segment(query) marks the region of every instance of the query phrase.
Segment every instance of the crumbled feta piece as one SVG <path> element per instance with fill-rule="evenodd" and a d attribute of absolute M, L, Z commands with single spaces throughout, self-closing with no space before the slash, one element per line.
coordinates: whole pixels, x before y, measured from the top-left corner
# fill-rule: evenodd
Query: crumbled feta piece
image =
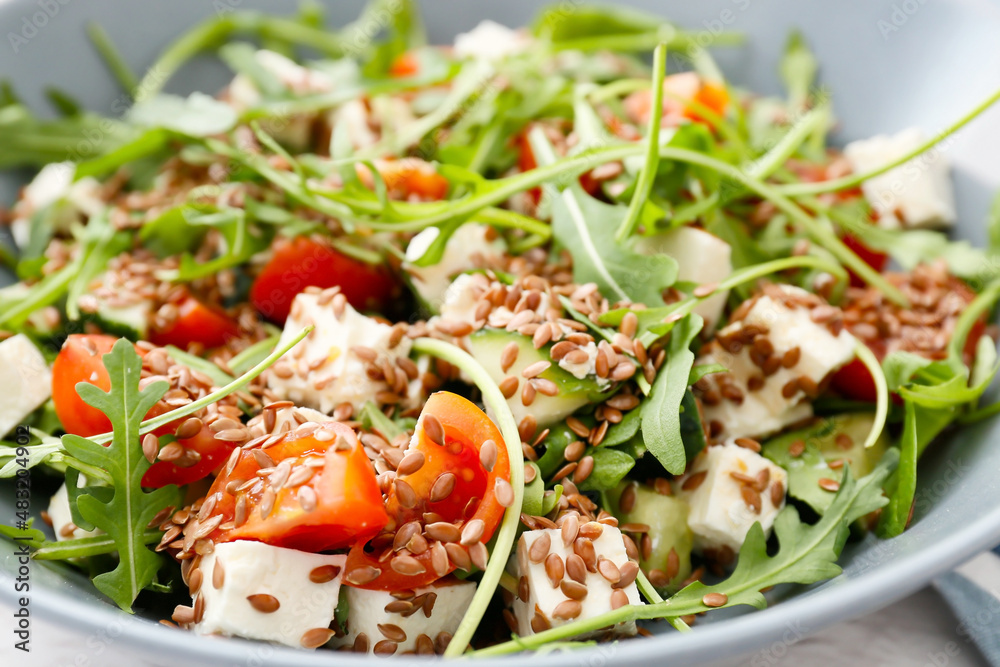
<path fill-rule="evenodd" d="M 590 521 L 580 527 L 578 537 L 567 546 L 563 539 L 563 531 L 559 529 L 526 530 L 521 536 L 517 548 L 518 593 L 513 603 L 513 610 L 521 636 L 527 636 L 571 621 L 593 617 L 627 604 L 642 604 L 634 581 L 638 566 L 628 558 L 622 535 L 618 528 Z M 635 635 L 635 622 L 627 622 L 611 628 L 613 633 L 619 635 Z M 549 572 L 560 575 L 554 582 L 550 577 Z"/>
<path fill-rule="evenodd" d="M 99 530 L 89 531 L 81 529 L 74 524 L 71 512 L 66 484 L 64 482 L 51 498 L 47 510 L 57 541 L 96 536 L 103 533 Z M 86 485 L 86 479 L 81 475 L 78 479 L 78 488 Z"/>
<path fill-rule="evenodd" d="M 941 149 L 934 148 L 885 173 L 867 180 L 861 186 L 865 197 L 879 216 L 878 225 L 885 227 L 928 228 L 945 227 L 954 224 L 956 215 L 949 163 Z M 880 135 L 864 140 L 852 142 L 845 147 L 844 154 L 855 173 L 863 173 L 877 168 L 909 152 L 924 142 L 925 137 L 919 128 L 910 128 L 892 136 Z"/>
<path fill-rule="evenodd" d="M 378 142 L 378 135 L 374 132 L 369 123 L 369 112 L 363 101 L 359 99 L 353 99 L 342 104 L 330 113 L 330 123 L 335 129 L 340 123 L 347 128 L 347 134 L 354 149 L 359 150 L 373 146 Z"/>
<path fill-rule="evenodd" d="M 727 278 L 732 274 L 731 249 L 728 243 L 707 231 L 689 226 L 683 226 L 657 234 L 638 237 L 635 246 L 636 251 L 645 254 L 667 254 L 678 262 L 678 280 L 702 284 L 714 284 Z M 728 298 L 729 291 L 721 291 L 702 301 L 693 310 L 705 320 L 704 331 L 709 332 L 714 330 L 722 314 Z"/>
<path fill-rule="evenodd" d="M 56 231 L 64 231 L 82 215 L 89 217 L 98 213 L 104 209 L 105 205 L 100 193 L 101 185 L 95 178 L 87 177 L 74 182 L 75 165 L 69 162 L 47 164 L 24 189 L 22 198 L 14 208 L 15 218 L 11 224 L 11 232 L 15 242 L 19 247 L 23 247 L 29 242 L 31 231 L 31 218 L 36 212 L 53 205 L 60 207 L 53 212 L 51 220 Z"/>
<path fill-rule="evenodd" d="M 454 55 L 459 58 L 471 58 L 492 61 L 496 61 L 523 51 L 530 45 L 531 39 L 520 31 L 513 30 L 505 26 L 490 20 L 483 20 L 469 32 L 457 34 L 454 44 Z"/>
<path fill-rule="evenodd" d="M 729 372 L 707 375 L 696 387 L 702 400 L 704 417 L 720 438 L 759 437 L 771 434 L 811 416 L 813 408 L 806 398 L 814 398 L 829 375 L 854 357 L 856 339 L 842 327 L 842 313 L 819 298 L 797 287 L 782 285 L 768 287 L 764 294 L 754 298 L 745 316 L 721 330 L 705 355 L 697 361 L 699 365 L 717 363 L 729 368 Z"/>
<path fill-rule="evenodd" d="M 694 549 L 701 552 L 726 548 L 738 553 L 752 525 L 759 521 L 766 536 L 770 531 L 776 517 L 783 506 L 787 484 L 787 472 L 754 451 L 731 443 L 708 447 L 696 458 L 687 474 L 677 481 L 678 494 L 689 503 L 688 524 L 695 537 Z"/>
<path fill-rule="evenodd" d="M 453 277 L 463 272 L 497 265 L 505 249 L 503 241 L 489 225 L 469 223 L 459 227 L 447 241 L 441 258 L 435 265 L 420 267 L 413 264 L 422 257 L 440 233 L 439 227 L 428 227 L 412 238 L 407 247 L 404 268 L 410 276 L 414 288 L 422 300 L 436 312 L 442 310 Z"/>
<path fill-rule="evenodd" d="M 403 600 L 389 591 L 371 590 L 348 587 L 346 591 L 349 614 L 346 637 L 336 638 L 334 646 L 365 646 L 367 654 L 375 653 L 375 646 L 381 643 L 380 651 L 388 652 L 389 647 L 397 654 L 411 651 L 421 654 L 431 654 L 442 642 L 435 641 L 441 633 L 454 634 L 475 593 L 476 583 L 450 577 L 413 591 L 413 596 Z"/>
<path fill-rule="evenodd" d="M 356 411 L 367 401 L 375 401 L 379 392 L 395 390 L 383 379 L 372 379 L 367 373 L 370 363 L 358 355 L 358 350 L 365 348 L 368 354 L 375 354 L 376 364 L 386 359 L 395 366 L 396 359 L 408 356 L 412 346 L 411 340 L 403 335 L 392 348 L 389 343 L 394 341 L 393 327 L 361 314 L 348 304 L 336 299 L 322 303 L 322 294 L 303 292 L 296 296 L 279 343 L 284 344 L 310 324 L 316 329 L 268 373 L 268 385 L 278 397 L 330 414 L 340 403 L 350 403 Z M 405 374 L 397 373 L 397 382 L 406 380 Z M 342 305 L 339 317 L 337 311 Z"/>
<path fill-rule="evenodd" d="M 341 574 L 347 556 L 315 554 L 277 547 L 254 541 L 235 541 L 216 545 L 212 553 L 202 556 L 200 566 L 202 582 L 196 596 L 202 597 L 204 616 L 194 627 L 195 632 L 203 635 L 218 634 L 273 642 L 295 647 L 315 648 L 314 636 L 325 637 L 339 600 Z"/>
<path fill-rule="evenodd" d="M 583 346 L 578 347 L 577 349 L 587 354 L 587 360 L 571 361 L 570 358 L 564 357 L 559 360 L 558 365 L 578 379 L 583 379 L 589 375 L 596 378 L 596 362 L 598 355 L 598 347 L 594 342 L 590 342 Z"/>
<path fill-rule="evenodd" d="M 23 334 L 19 334 L 0 342 L 0 385 L 4 393 L 3 400 L 0 404 L 0 434 L 6 434 L 25 419 L 51 396 L 52 375 L 49 366 L 41 353 L 31 340 Z"/>
<path fill-rule="evenodd" d="M 488 291 L 493 283 L 484 274 L 463 274 L 456 277 L 454 281 L 446 288 L 440 309 L 440 319 L 452 322 L 463 322 L 474 325 L 480 323 L 485 326 L 500 329 L 506 328 L 516 314 L 505 304 L 491 308 L 485 319 L 477 319 L 476 312 L 479 301 Z M 535 313 L 544 316 L 552 305 L 552 299 L 548 292 L 541 292 L 537 306 L 533 309 Z M 573 333 L 571 328 L 560 325 L 564 333 Z"/>

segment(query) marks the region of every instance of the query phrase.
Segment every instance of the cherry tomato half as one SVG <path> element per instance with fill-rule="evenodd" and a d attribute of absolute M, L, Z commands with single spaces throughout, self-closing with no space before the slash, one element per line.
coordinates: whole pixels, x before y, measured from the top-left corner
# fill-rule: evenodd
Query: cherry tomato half
<path fill-rule="evenodd" d="M 222 515 L 222 526 L 213 533 L 214 541 L 252 540 L 308 552 L 317 552 L 348 547 L 366 541 L 381 530 L 389 521 L 372 465 L 352 428 L 338 422 L 327 422 L 315 434 L 301 435 L 291 433 L 278 443 L 258 453 L 241 450 L 231 467 L 228 463 L 207 494 L 218 498 L 211 516 Z M 257 476 L 262 461 L 269 466 L 268 458 L 276 464 L 274 474 L 284 478 L 277 487 L 272 485 L 273 476 Z M 259 480 L 248 488 L 240 488 L 246 480 Z M 224 526 L 231 521 L 236 524 L 231 528 Z"/>
<path fill-rule="evenodd" d="M 280 239 L 275 242 L 272 257 L 254 281 L 250 293 L 250 300 L 260 313 L 280 325 L 287 319 L 294 297 L 308 286 L 324 288 L 338 286 L 353 307 L 359 310 L 379 310 L 387 306 L 398 293 L 399 285 L 385 268 L 371 265 L 349 257 L 337 251 L 324 241 L 302 236 L 293 239 Z"/>
<path fill-rule="evenodd" d="M 150 341 L 159 346 L 172 345 L 185 350 L 192 343 L 199 343 L 208 348 L 220 347 L 239 334 L 239 328 L 235 321 L 224 312 L 208 305 L 189 295 L 177 304 L 178 313 L 175 319 L 162 329 L 153 329 L 150 333 Z"/>
<path fill-rule="evenodd" d="M 484 545 L 492 537 L 506 509 L 498 498 L 497 487 L 509 490 L 510 463 L 499 430 L 484 412 L 465 398 L 446 392 L 437 392 L 428 399 L 407 452 L 423 459 L 422 465 L 407 474 L 401 474 L 387 495 L 386 508 L 391 519 L 388 531 L 369 544 L 358 544 L 353 547 L 346 562 L 346 581 L 357 587 L 382 590 L 400 590 L 426 585 L 453 571 L 456 565 L 451 556 L 435 562 L 435 550 L 442 557 L 442 545 L 424 539 L 420 534 L 427 517 L 432 516 L 434 522 L 459 528 L 471 522 L 482 522 L 482 531 L 478 541 Z M 421 539 L 412 539 L 397 550 L 392 543 L 404 525 L 415 521 L 420 529 L 413 531 Z M 372 547 L 382 537 L 397 554 L 382 559 L 384 548 L 377 551 Z M 469 547 L 450 542 L 448 549 L 458 549 L 468 554 Z M 483 459 L 493 463 L 491 470 L 484 467 Z M 482 449 L 487 440 L 491 442 L 485 455 Z M 351 578 L 354 571 L 368 576 Z M 439 428 L 444 437 L 433 435 Z"/>

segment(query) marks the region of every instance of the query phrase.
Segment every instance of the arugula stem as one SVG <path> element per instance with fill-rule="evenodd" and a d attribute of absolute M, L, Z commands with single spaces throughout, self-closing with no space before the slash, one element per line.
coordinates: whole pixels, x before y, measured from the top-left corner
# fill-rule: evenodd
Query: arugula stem
<path fill-rule="evenodd" d="M 776 186 L 777 192 L 786 196 L 812 195 L 843 190 L 857 186 L 865 181 L 898 167 L 932 148 L 937 144 L 952 135 L 981 114 L 1000 99 L 1000 88 L 956 121 L 905 154 L 879 167 L 864 173 L 850 175 L 835 179 L 810 183 L 802 182 Z"/>
<path fill-rule="evenodd" d="M 625 216 L 615 235 L 615 241 L 621 244 L 633 233 L 640 219 L 644 207 L 648 199 L 656 177 L 660 159 L 659 150 L 659 140 L 662 121 L 663 85 L 666 69 L 666 44 L 661 42 L 653 53 L 652 96 L 646 142 L 646 159 L 639 176 Z"/>
<path fill-rule="evenodd" d="M 145 434 L 199 410 L 243 388 L 313 331 L 314 327 L 310 325 L 302 330 L 291 340 L 286 344 L 278 348 L 250 370 L 225 386 L 205 396 L 198 400 L 153 418 L 144 421 L 140 424 L 139 435 Z M 109 441 L 113 434 L 109 432 L 87 438 L 95 443 L 102 444 Z"/>
<path fill-rule="evenodd" d="M 807 138 L 827 120 L 829 108 L 823 104 L 812 109 L 805 114 L 763 155 L 753 161 L 746 168 L 748 174 L 755 178 L 763 180 L 767 178 L 784 165 Z"/>
<path fill-rule="evenodd" d="M 113 538 L 105 535 L 94 536 L 53 542 L 47 541 L 37 548 L 31 556 L 36 560 L 67 560 L 111 553 L 118 551 Z M 162 532 L 158 530 L 148 530 L 141 535 L 142 543 L 146 545 L 157 543 L 162 538 Z"/>
<path fill-rule="evenodd" d="M 957 367 L 965 368 L 962 358 L 967 339 L 976 323 L 1000 298 L 1000 279 L 991 283 L 979 294 L 972 301 L 957 318 L 948 347 L 948 354 L 949 362 Z"/>
<path fill-rule="evenodd" d="M 96 22 L 89 22 L 86 27 L 87 34 L 121 88 L 130 94 L 137 89 L 139 80 L 117 48 L 104 28 Z"/>
<path fill-rule="evenodd" d="M 859 341 L 856 347 L 856 354 L 858 358 L 867 368 L 873 379 L 876 390 L 876 410 L 871 430 L 864 444 L 865 448 L 869 448 L 875 445 L 884 430 L 888 413 L 889 401 L 889 393 L 885 374 L 876 356 L 864 343 Z"/>
<path fill-rule="evenodd" d="M 449 362 L 467 374 L 482 393 L 484 404 L 494 413 L 494 420 L 498 423 L 510 461 L 510 483 L 514 492 L 514 502 L 505 512 L 499 529 L 496 534 L 493 549 L 476 591 L 445 653 L 445 657 L 455 657 L 464 653 L 488 606 L 502 577 L 508 557 L 513 548 L 517 533 L 524 493 L 524 464 L 517 425 L 506 401 L 495 382 L 475 359 L 455 345 L 430 338 L 417 338 L 413 343 L 414 351 L 431 355 Z"/>
<path fill-rule="evenodd" d="M 957 421 L 963 425 L 972 424 L 1000 414 L 1000 400 L 989 405 L 972 411 L 958 417 Z"/>

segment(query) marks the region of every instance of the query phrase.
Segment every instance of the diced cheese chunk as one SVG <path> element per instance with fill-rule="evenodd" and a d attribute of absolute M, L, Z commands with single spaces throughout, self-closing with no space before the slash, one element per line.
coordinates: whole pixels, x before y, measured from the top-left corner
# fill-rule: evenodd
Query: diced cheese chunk
<path fill-rule="evenodd" d="M 376 646 L 382 643 L 379 652 L 400 654 L 406 652 L 433 653 L 439 633 L 454 634 L 476 591 L 476 583 L 448 577 L 428 586 L 415 589 L 412 599 L 402 600 L 388 591 L 371 590 L 348 587 L 346 591 L 349 614 L 346 636 L 334 639 L 334 646 L 366 647 L 368 654 L 376 653 Z"/>
<path fill-rule="evenodd" d="M 24 189 L 23 196 L 14 209 L 15 217 L 11 225 L 11 232 L 16 244 L 22 248 L 29 242 L 31 231 L 31 219 L 36 212 L 53 205 L 59 207 L 52 213 L 51 221 L 56 231 L 65 231 L 80 215 L 91 216 L 103 210 L 105 204 L 100 194 L 101 185 L 95 178 L 87 177 L 74 182 L 75 166 L 70 162 L 47 164 Z"/>
<path fill-rule="evenodd" d="M 862 190 L 867 200 L 879 216 L 878 224 L 883 227 L 930 228 L 950 226 L 956 221 L 956 214 L 948 160 L 940 149 L 933 148 L 902 165 L 862 183 Z M 852 142 L 845 147 L 844 154 L 855 173 L 863 173 L 877 168 L 906 154 L 924 142 L 925 137 L 919 128 L 909 128 L 892 136 L 880 135 L 864 140 Z"/>
<path fill-rule="evenodd" d="M 719 332 L 708 353 L 695 362 L 700 365 L 718 363 L 728 368 L 730 372 L 709 375 L 698 384 L 706 423 L 716 422 L 722 438 L 766 436 L 812 416 L 811 404 L 807 400 L 806 388 L 814 392 L 828 375 L 852 359 L 855 353 L 856 339 L 844 329 L 835 335 L 827 325 L 814 322 L 814 313 L 831 312 L 835 319 L 840 313 L 815 296 L 797 287 L 783 285 L 769 287 L 768 293 L 758 296 L 743 319 L 732 323 Z M 764 339 L 756 344 L 752 341 L 758 337 Z"/>
<path fill-rule="evenodd" d="M 357 411 L 366 401 L 375 401 L 377 393 L 392 390 L 385 380 L 373 379 L 367 373 L 368 363 L 351 348 L 366 348 L 375 354 L 377 363 L 385 359 L 394 364 L 397 358 L 408 356 L 412 346 L 411 340 L 404 335 L 394 347 L 390 347 L 393 328 L 361 314 L 347 303 L 338 318 L 333 302 L 320 305 L 320 295 L 302 292 L 296 296 L 279 342 L 282 346 L 309 324 L 316 328 L 282 360 L 278 362 L 268 375 L 268 386 L 280 397 L 331 415 L 336 405 L 349 402 Z"/>
<path fill-rule="evenodd" d="M 51 396 L 52 375 L 49 366 L 39 350 L 29 338 L 21 333 L 0 342 L 0 386 L 3 392 L 3 400 L 0 404 L 0 434 L 6 434 L 25 419 Z"/>
<path fill-rule="evenodd" d="M 642 604 L 634 579 L 619 589 L 603 573 L 619 571 L 629 561 L 621 532 L 616 527 L 590 522 L 581 526 L 581 532 L 601 531 L 597 537 L 579 537 L 569 545 L 564 544 L 561 529 L 526 530 L 520 537 L 517 552 L 519 591 L 513 603 L 513 611 L 521 637 L 575 620 L 594 617 L 612 610 L 614 600 L 620 604 Z M 635 622 L 621 623 L 610 630 L 616 635 L 635 635 Z M 564 572 L 555 586 L 547 573 L 545 559 L 559 562 L 549 566 L 553 573 Z M 607 559 L 615 568 L 600 562 Z M 605 629 L 596 634 L 605 634 Z"/>
<path fill-rule="evenodd" d="M 315 554 L 277 547 L 254 541 L 236 541 L 216 545 L 213 553 L 203 556 L 199 565 L 202 575 L 202 583 L 196 595 L 203 598 L 204 616 L 193 628 L 201 635 L 219 634 L 273 642 L 295 647 L 309 647 L 306 634 L 315 629 L 319 634 L 331 624 L 339 599 L 341 576 L 346 556 Z"/>
<path fill-rule="evenodd" d="M 505 249 L 505 244 L 490 226 L 474 223 L 470 223 L 460 226 L 446 243 L 442 256 L 436 264 L 424 268 L 412 264 L 423 256 L 440 232 L 437 227 L 426 228 L 411 239 L 407 247 L 404 268 L 411 277 L 413 287 L 424 302 L 435 312 L 441 311 L 447 298 L 446 294 L 455 276 L 466 271 L 497 265 Z"/>
<path fill-rule="evenodd" d="M 689 226 L 683 226 L 661 233 L 638 237 L 634 249 L 645 254 L 666 254 L 678 261 L 678 280 L 702 284 L 717 283 L 729 277 L 732 272 L 731 251 L 729 244 L 707 231 Z M 721 291 L 700 302 L 693 311 L 705 319 L 705 332 L 713 331 L 721 316 L 728 297 L 728 291 Z"/>
<path fill-rule="evenodd" d="M 732 443 L 707 447 L 694 461 L 688 473 L 677 481 L 678 494 L 689 503 L 688 524 L 695 537 L 694 550 L 701 552 L 726 548 L 738 553 L 752 525 L 758 521 L 767 536 L 777 515 L 784 505 L 787 476 L 785 470 L 753 451 Z M 689 482 L 697 476 L 703 479 L 697 484 Z"/>
<path fill-rule="evenodd" d="M 378 141 L 378 136 L 372 129 L 369 123 L 369 112 L 363 101 L 359 99 L 352 99 L 342 104 L 329 114 L 329 122 L 335 129 L 339 124 L 345 127 L 352 147 L 356 150 L 367 148 L 375 145 Z"/>
<path fill-rule="evenodd" d="M 469 32 L 457 34 L 454 44 L 454 55 L 459 58 L 471 58 L 492 61 L 499 60 L 522 51 L 529 45 L 531 40 L 525 34 L 490 20 L 483 20 Z"/>
<path fill-rule="evenodd" d="M 69 502 L 67 486 L 64 482 L 51 498 L 47 510 L 57 541 L 95 536 L 101 534 L 101 530 L 86 531 L 76 526 L 73 522 Z M 82 474 L 79 478 L 79 486 L 86 486 L 86 481 Z"/>

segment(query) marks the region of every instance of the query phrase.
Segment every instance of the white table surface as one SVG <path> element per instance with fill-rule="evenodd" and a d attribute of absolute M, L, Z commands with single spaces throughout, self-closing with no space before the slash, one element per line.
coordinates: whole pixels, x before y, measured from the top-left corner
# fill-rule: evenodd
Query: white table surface
<path fill-rule="evenodd" d="M 910 597 L 876 613 L 812 634 L 803 627 L 803 637 L 788 643 L 776 644 L 762 651 L 705 667 L 803 667 L 845 665 L 872 667 L 981 667 L 988 666 L 974 646 L 957 633 L 958 623 L 934 589 L 925 589 Z M 33 622 L 32 652 L 28 654 L 13 650 L 5 630 L 0 648 L 0 667 L 175 667 L 169 662 L 160 662 L 154 657 L 135 653 L 113 643 L 102 645 L 99 656 L 82 635 L 37 620 Z M 11 608 L 0 602 L 0 618 L 9 619 Z"/>

